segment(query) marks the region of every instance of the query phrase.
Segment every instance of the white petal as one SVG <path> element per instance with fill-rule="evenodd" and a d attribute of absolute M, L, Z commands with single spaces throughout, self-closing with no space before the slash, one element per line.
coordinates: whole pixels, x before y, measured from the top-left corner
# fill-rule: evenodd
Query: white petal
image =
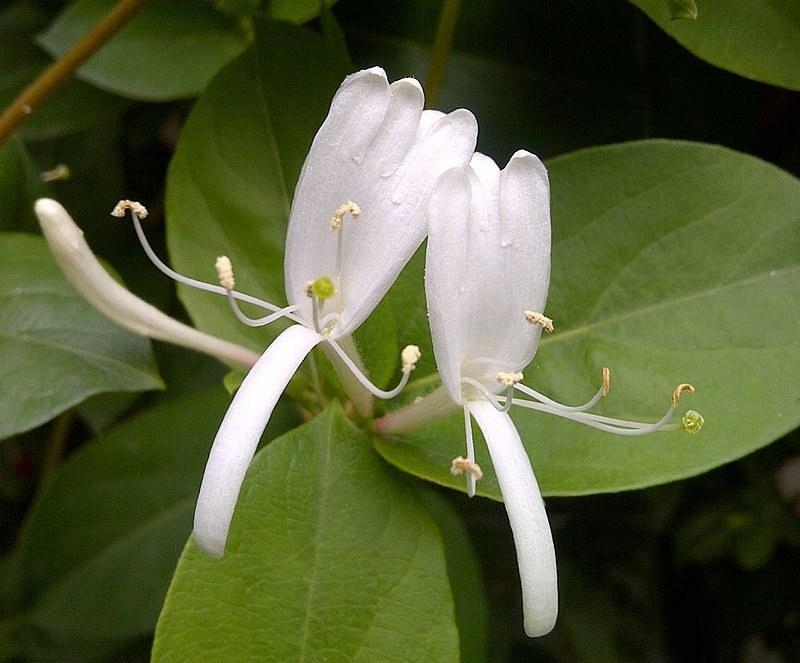
<path fill-rule="evenodd" d="M 508 414 L 500 412 L 484 399 L 469 402 L 469 409 L 484 435 L 504 500 L 515 543 L 522 589 L 524 624 L 526 633 L 533 638 L 550 632 L 555 625 L 558 609 L 557 570 L 553 543 L 549 523 L 537 483 L 527 455 L 514 425 Z"/>
<path fill-rule="evenodd" d="M 337 336 L 352 332 L 372 311 L 423 239 L 426 231 L 422 207 L 437 176 L 451 166 L 466 162 L 473 151 L 477 130 L 473 115 L 462 110 L 443 117 L 422 113 L 424 100 L 418 83 L 408 78 L 389 85 L 380 69 L 349 76 L 335 97 L 328 117 L 314 141 L 296 191 L 288 232 L 285 270 L 287 298 L 307 313 L 308 299 L 304 293 L 307 282 L 324 275 L 335 280 L 341 297 L 327 306 L 342 313 L 342 322 L 335 332 Z M 341 275 L 336 273 L 337 236 L 328 225 L 334 210 L 350 199 L 362 208 L 359 219 L 345 219 L 342 231 L 344 249 Z"/>
<path fill-rule="evenodd" d="M 545 169 L 535 155 L 518 151 L 501 173 L 489 157 L 476 153 L 470 163 L 471 204 L 468 222 L 462 225 L 467 249 L 466 257 L 452 265 L 452 270 L 459 270 L 464 290 L 459 303 L 462 312 L 459 319 L 449 316 L 447 336 L 461 335 L 462 374 L 480 380 L 490 389 L 497 391 L 499 387 L 494 378 L 498 371 L 520 371 L 530 362 L 536 350 L 541 329 L 526 322 L 523 311 L 530 309 L 541 312 L 546 298 L 550 261 L 550 232 L 549 191 Z M 434 306 L 429 301 L 432 317 Z"/>
<path fill-rule="evenodd" d="M 223 557 L 228 532 L 244 476 L 255 452 L 259 440 L 284 389 L 307 354 L 322 340 L 321 336 L 301 325 L 294 325 L 280 334 L 252 368 L 236 393 L 216 435 L 205 470 L 195 512 L 194 523 L 194 536 L 197 543 L 205 552 L 214 557 Z"/>
<path fill-rule="evenodd" d="M 463 168 L 454 168 L 443 174 L 439 179 L 431 195 L 427 209 L 428 227 L 428 242 L 426 252 L 425 285 L 429 319 L 436 363 L 444 385 L 453 400 L 461 404 L 461 355 L 465 291 L 465 264 L 468 259 L 468 234 L 466 230 L 469 219 L 471 203 L 471 187 L 467 171 Z"/>
<path fill-rule="evenodd" d="M 213 356 L 226 363 L 246 367 L 252 366 L 258 358 L 256 354 L 245 348 L 201 332 L 174 319 L 134 295 L 109 275 L 97 259 L 84 239 L 83 233 L 62 206 L 54 200 L 42 198 L 36 201 L 35 210 L 45 238 L 56 261 L 67 279 L 84 298 L 104 315 L 122 327 L 141 335 L 189 348 Z"/>

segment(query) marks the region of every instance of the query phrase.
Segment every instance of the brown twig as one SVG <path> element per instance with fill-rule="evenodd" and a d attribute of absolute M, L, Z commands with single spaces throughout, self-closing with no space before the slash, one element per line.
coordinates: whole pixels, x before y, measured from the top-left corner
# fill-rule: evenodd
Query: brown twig
<path fill-rule="evenodd" d="M 152 0 L 121 0 L 96 25 L 65 54 L 51 65 L 16 98 L 0 117 L 0 147 L 7 139 L 32 113 L 44 99 L 64 83 L 75 70 L 119 31 L 140 10 Z"/>

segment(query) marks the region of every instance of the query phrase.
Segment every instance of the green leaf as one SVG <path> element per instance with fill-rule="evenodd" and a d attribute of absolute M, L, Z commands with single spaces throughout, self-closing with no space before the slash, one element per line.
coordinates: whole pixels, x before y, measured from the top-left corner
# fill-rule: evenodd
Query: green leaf
<path fill-rule="evenodd" d="M 221 389 L 166 402 L 139 414 L 74 454 L 59 470 L 32 508 L 24 528 L 16 556 L 29 600 L 19 626 L 34 628 L 60 646 L 74 648 L 84 642 L 96 647 L 144 636 L 152 632 L 177 560 L 190 530 L 195 500 L 209 448 L 229 399 Z M 267 429 L 266 438 L 284 433 L 295 421 L 290 409 L 280 406 Z"/>
<path fill-rule="evenodd" d="M 34 44 L 34 34 L 45 27 L 49 17 L 28 1 L 13 2 L 0 11 L 0 43 L 4 44 L 0 52 L 0 69 L 3 73 L 0 83 L 0 107 L 5 107 L 53 61 Z M 27 118 L 20 131 L 27 140 L 41 140 L 91 127 L 101 121 L 115 117 L 125 106 L 126 102 L 73 78 L 57 90 Z"/>
<path fill-rule="evenodd" d="M 220 68 L 239 54 L 246 47 L 246 37 L 233 20 L 222 15 L 200 0 L 170 0 L 170 2 L 151 2 L 78 70 L 78 77 L 101 88 L 133 99 L 162 101 L 194 96 L 200 93 Z M 60 15 L 38 39 L 38 43 L 54 57 L 61 56 L 102 19 L 114 4 L 115 0 L 76 0 Z"/>
<path fill-rule="evenodd" d="M 800 67 L 796 66 L 800 58 L 800 4 L 791 0 L 702 0 L 696 8 L 697 20 L 673 20 L 671 5 L 685 3 L 667 2 L 663 0 L 631 0 L 667 33 L 694 54 L 714 65 L 752 79 L 800 91 Z"/>
<path fill-rule="evenodd" d="M 695 20 L 698 15 L 698 9 L 695 0 L 664 0 L 669 11 L 671 20 L 686 19 Z"/>
<path fill-rule="evenodd" d="M 223 254 L 230 256 L 236 272 L 237 286 L 250 294 L 278 303 L 283 302 L 283 244 L 293 189 L 313 136 L 326 114 L 328 102 L 345 73 L 329 62 L 329 50 L 323 38 L 307 29 L 275 22 L 259 22 L 256 43 L 217 76 L 195 106 L 184 128 L 168 174 L 166 201 L 170 255 L 177 270 L 215 283 L 214 259 Z M 258 350 L 276 335 L 279 325 L 257 330 L 245 327 L 234 318 L 225 299 L 187 288 L 180 288 L 180 296 L 196 325 L 201 329 Z"/>
<path fill-rule="evenodd" d="M 68 284 L 55 264 L 43 239 L 23 234 L 0 233 L 0 299 L 3 315 L 0 319 L 0 401 L 3 405 L 3 415 L 0 419 L 0 439 L 32 428 L 47 421 L 57 414 L 96 393 L 118 391 L 141 391 L 163 387 L 153 364 L 149 341 L 121 329 L 109 321 L 92 307 Z"/>
<path fill-rule="evenodd" d="M 33 211 L 33 202 L 44 194 L 45 187 L 37 175 L 35 167 L 22 141 L 13 135 L 0 149 L 0 230 L 32 230 L 38 228 Z"/>
<path fill-rule="evenodd" d="M 551 162 L 553 238 L 553 265 L 548 314 L 555 319 L 556 332 L 543 340 L 535 360 L 525 371 L 526 383 L 568 404 L 586 401 L 598 387 L 603 365 L 612 369 L 612 390 L 597 410 L 606 415 L 655 420 L 669 405 L 671 391 L 678 382 L 692 382 L 698 392 L 681 400 L 681 409 L 694 408 L 705 416 L 706 427 L 698 434 L 662 433 L 642 438 L 618 437 L 539 413 L 514 408 L 513 415 L 543 490 L 549 494 L 571 495 L 637 488 L 691 476 L 740 457 L 780 437 L 799 425 L 796 367 L 800 361 L 800 235 L 797 231 L 800 185 L 794 177 L 762 161 L 718 147 L 669 141 L 647 141 L 580 151 Z M 418 476 L 462 489 L 462 483 L 449 475 L 450 460 L 465 449 L 461 413 L 400 438 L 375 440 L 377 448 L 389 461 Z M 500 496 L 484 445 L 479 440 L 477 459 L 485 473 L 478 489 L 492 498 Z M 423 319 L 422 298 L 406 315 Z"/>
<path fill-rule="evenodd" d="M 412 488 L 373 453 L 366 437 L 346 420 L 336 405 L 311 422 L 274 442 L 257 456 L 247 476 L 232 525 L 225 559 L 215 561 L 203 555 L 190 540 L 180 561 L 157 627 L 153 655 L 153 662 L 239 660 L 457 661 L 459 644 L 441 537 L 438 529 Z"/>
<path fill-rule="evenodd" d="M 320 15 L 320 11 L 323 4 L 322 0 L 269 0 L 267 9 L 270 17 L 277 20 L 282 20 L 297 23 L 304 23 Z M 339 0 L 324 0 L 325 7 L 331 7 Z"/>

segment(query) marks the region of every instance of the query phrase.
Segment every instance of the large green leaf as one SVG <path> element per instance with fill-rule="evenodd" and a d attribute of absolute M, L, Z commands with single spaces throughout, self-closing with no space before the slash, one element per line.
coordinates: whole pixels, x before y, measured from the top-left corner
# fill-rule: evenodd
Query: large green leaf
<path fill-rule="evenodd" d="M 152 632 L 175 566 L 190 529 L 195 499 L 209 446 L 229 398 L 220 387 L 217 391 L 172 400 L 141 413 L 70 457 L 35 503 L 27 519 L 15 557 L 28 601 L 17 624 L 19 629 L 35 629 L 39 639 L 50 642 L 54 647 L 72 649 L 79 660 L 80 652 L 120 643 Z M 264 437 L 279 435 L 295 422 L 290 410 L 280 406 Z"/>
<path fill-rule="evenodd" d="M 242 51 L 246 44 L 246 37 L 233 20 L 213 10 L 209 4 L 200 0 L 170 0 L 151 3 L 78 70 L 79 77 L 103 89 L 134 99 L 160 101 L 193 96 L 200 93 L 218 70 Z M 38 39 L 38 43 L 55 57 L 61 56 L 92 28 L 115 4 L 115 0 L 76 0 L 60 15 Z"/>
<path fill-rule="evenodd" d="M 35 427 L 93 394 L 116 391 L 140 391 L 159 388 L 163 385 L 153 364 L 149 341 L 121 329 L 106 319 L 82 298 L 67 282 L 55 264 L 43 239 L 24 234 L 2 233 L 0 237 L 0 311 L 0 402 L 4 411 L 0 421 L 0 438 Z"/>
<path fill-rule="evenodd" d="M 696 20 L 674 20 L 670 14 L 670 8 L 664 0 L 631 0 L 665 31 L 695 55 L 715 65 L 749 78 L 800 91 L 800 5 L 794 0 L 698 0 Z"/>
<path fill-rule="evenodd" d="M 642 438 L 620 438 L 541 414 L 514 409 L 514 417 L 545 493 L 565 495 L 630 489 L 690 476 L 742 456 L 782 436 L 800 423 L 797 401 L 797 367 L 800 357 L 800 231 L 798 227 L 800 184 L 793 176 L 754 158 L 708 145 L 661 141 L 651 141 L 585 150 L 554 160 L 550 165 L 554 246 L 551 292 L 547 313 L 556 320 L 556 333 L 543 339 L 538 354 L 525 373 L 527 383 L 565 402 L 583 402 L 598 388 L 602 366 L 612 367 L 612 390 L 598 411 L 626 417 L 656 418 L 668 405 L 674 384 L 692 381 L 698 391 L 680 404 L 703 412 L 707 424 L 700 434 L 664 433 Z M 462 487 L 448 472 L 451 458 L 463 454 L 463 424 L 460 413 L 402 438 L 376 441 L 380 453 L 403 469 L 440 483 Z M 489 497 L 500 497 L 484 446 L 479 444 L 478 460 L 487 472 L 479 486 Z M 423 316 L 421 300 L 412 310 Z"/>
<path fill-rule="evenodd" d="M 0 230 L 32 230 L 37 227 L 32 203 L 44 194 L 44 186 L 37 174 L 33 163 L 22 141 L 13 135 L 4 145 L 0 146 Z"/>
<path fill-rule="evenodd" d="M 260 23 L 256 43 L 218 75 L 196 105 L 185 126 L 169 170 L 166 201 L 170 255 L 177 270 L 215 282 L 214 259 L 223 253 L 231 257 L 236 271 L 237 285 L 244 291 L 277 303 L 283 301 L 283 242 L 293 188 L 314 133 L 325 116 L 329 98 L 345 73 L 331 62 L 325 39 L 305 28 L 274 22 Z M 275 335 L 275 328 L 256 330 L 244 327 L 231 314 L 225 299 L 187 288 L 180 290 L 181 297 L 197 327 L 259 350 Z"/>
<path fill-rule="evenodd" d="M 336 405 L 308 424 L 275 441 L 257 456 L 246 479 L 233 522 L 225 558 L 217 561 L 207 557 L 190 541 L 181 559 L 157 627 L 153 655 L 154 662 L 239 660 L 457 661 L 459 644 L 441 537 L 438 529 L 412 488 L 373 453 L 365 436 L 347 422 Z"/>

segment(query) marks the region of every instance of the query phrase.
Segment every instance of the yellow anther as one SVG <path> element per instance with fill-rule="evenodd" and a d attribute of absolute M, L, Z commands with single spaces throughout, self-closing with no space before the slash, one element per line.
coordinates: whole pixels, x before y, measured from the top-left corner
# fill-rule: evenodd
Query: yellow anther
<path fill-rule="evenodd" d="M 464 474 L 471 476 L 476 480 L 480 480 L 482 478 L 483 474 L 482 470 L 478 464 L 463 457 L 457 457 L 452 460 L 450 471 L 453 476 L 458 476 Z"/>
<path fill-rule="evenodd" d="M 232 291 L 235 287 L 235 281 L 233 269 L 230 259 L 226 256 L 220 256 L 216 258 L 215 266 L 219 283 L 227 291 Z"/>
<path fill-rule="evenodd" d="M 607 366 L 602 369 L 602 393 L 604 397 L 607 396 L 610 390 L 610 370 Z"/>
<path fill-rule="evenodd" d="M 497 381 L 504 386 L 508 387 L 512 387 L 523 380 L 523 373 L 519 372 L 497 372 L 496 377 Z"/>
<path fill-rule="evenodd" d="M 330 227 L 332 231 L 337 231 L 341 229 L 345 216 L 349 214 L 354 219 L 359 217 L 361 213 L 361 208 L 355 203 L 348 200 L 347 202 L 339 206 L 330 220 Z"/>
<path fill-rule="evenodd" d="M 533 325 L 539 325 L 548 333 L 552 333 L 554 328 L 552 319 L 545 316 L 541 313 L 529 310 L 524 310 L 524 316 L 527 322 Z"/>
<path fill-rule="evenodd" d="M 64 164 L 59 164 L 51 169 L 40 173 L 40 179 L 44 182 L 48 182 L 61 181 L 69 179 L 71 175 L 71 172 L 68 166 Z"/>
<path fill-rule="evenodd" d="M 688 410 L 681 419 L 681 426 L 684 431 L 690 433 L 695 433 L 701 430 L 704 424 L 704 418 L 700 413 L 694 410 Z"/>
<path fill-rule="evenodd" d="M 676 386 L 672 396 L 672 405 L 676 406 L 678 403 L 682 394 L 685 393 L 694 393 L 695 389 L 691 384 L 683 383 Z"/>
<path fill-rule="evenodd" d="M 410 372 L 414 369 L 422 354 L 418 346 L 414 345 L 408 345 L 401 351 L 402 372 Z"/>
<path fill-rule="evenodd" d="M 121 218 L 125 216 L 125 212 L 129 210 L 140 219 L 143 219 L 147 217 L 148 213 L 147 209 L 139 202 L 127 200 L 120 200 L 113 209 L 110 214 L 115 217 Z"/>
<path fill-rule="evenodd" d="M 320 300 L 327 300 L 333 297 L 336 291 L 333 280 L 328 277 L 319 277 L 307 285 L 306 290 L 307 297 L 315 297 Z"/>

